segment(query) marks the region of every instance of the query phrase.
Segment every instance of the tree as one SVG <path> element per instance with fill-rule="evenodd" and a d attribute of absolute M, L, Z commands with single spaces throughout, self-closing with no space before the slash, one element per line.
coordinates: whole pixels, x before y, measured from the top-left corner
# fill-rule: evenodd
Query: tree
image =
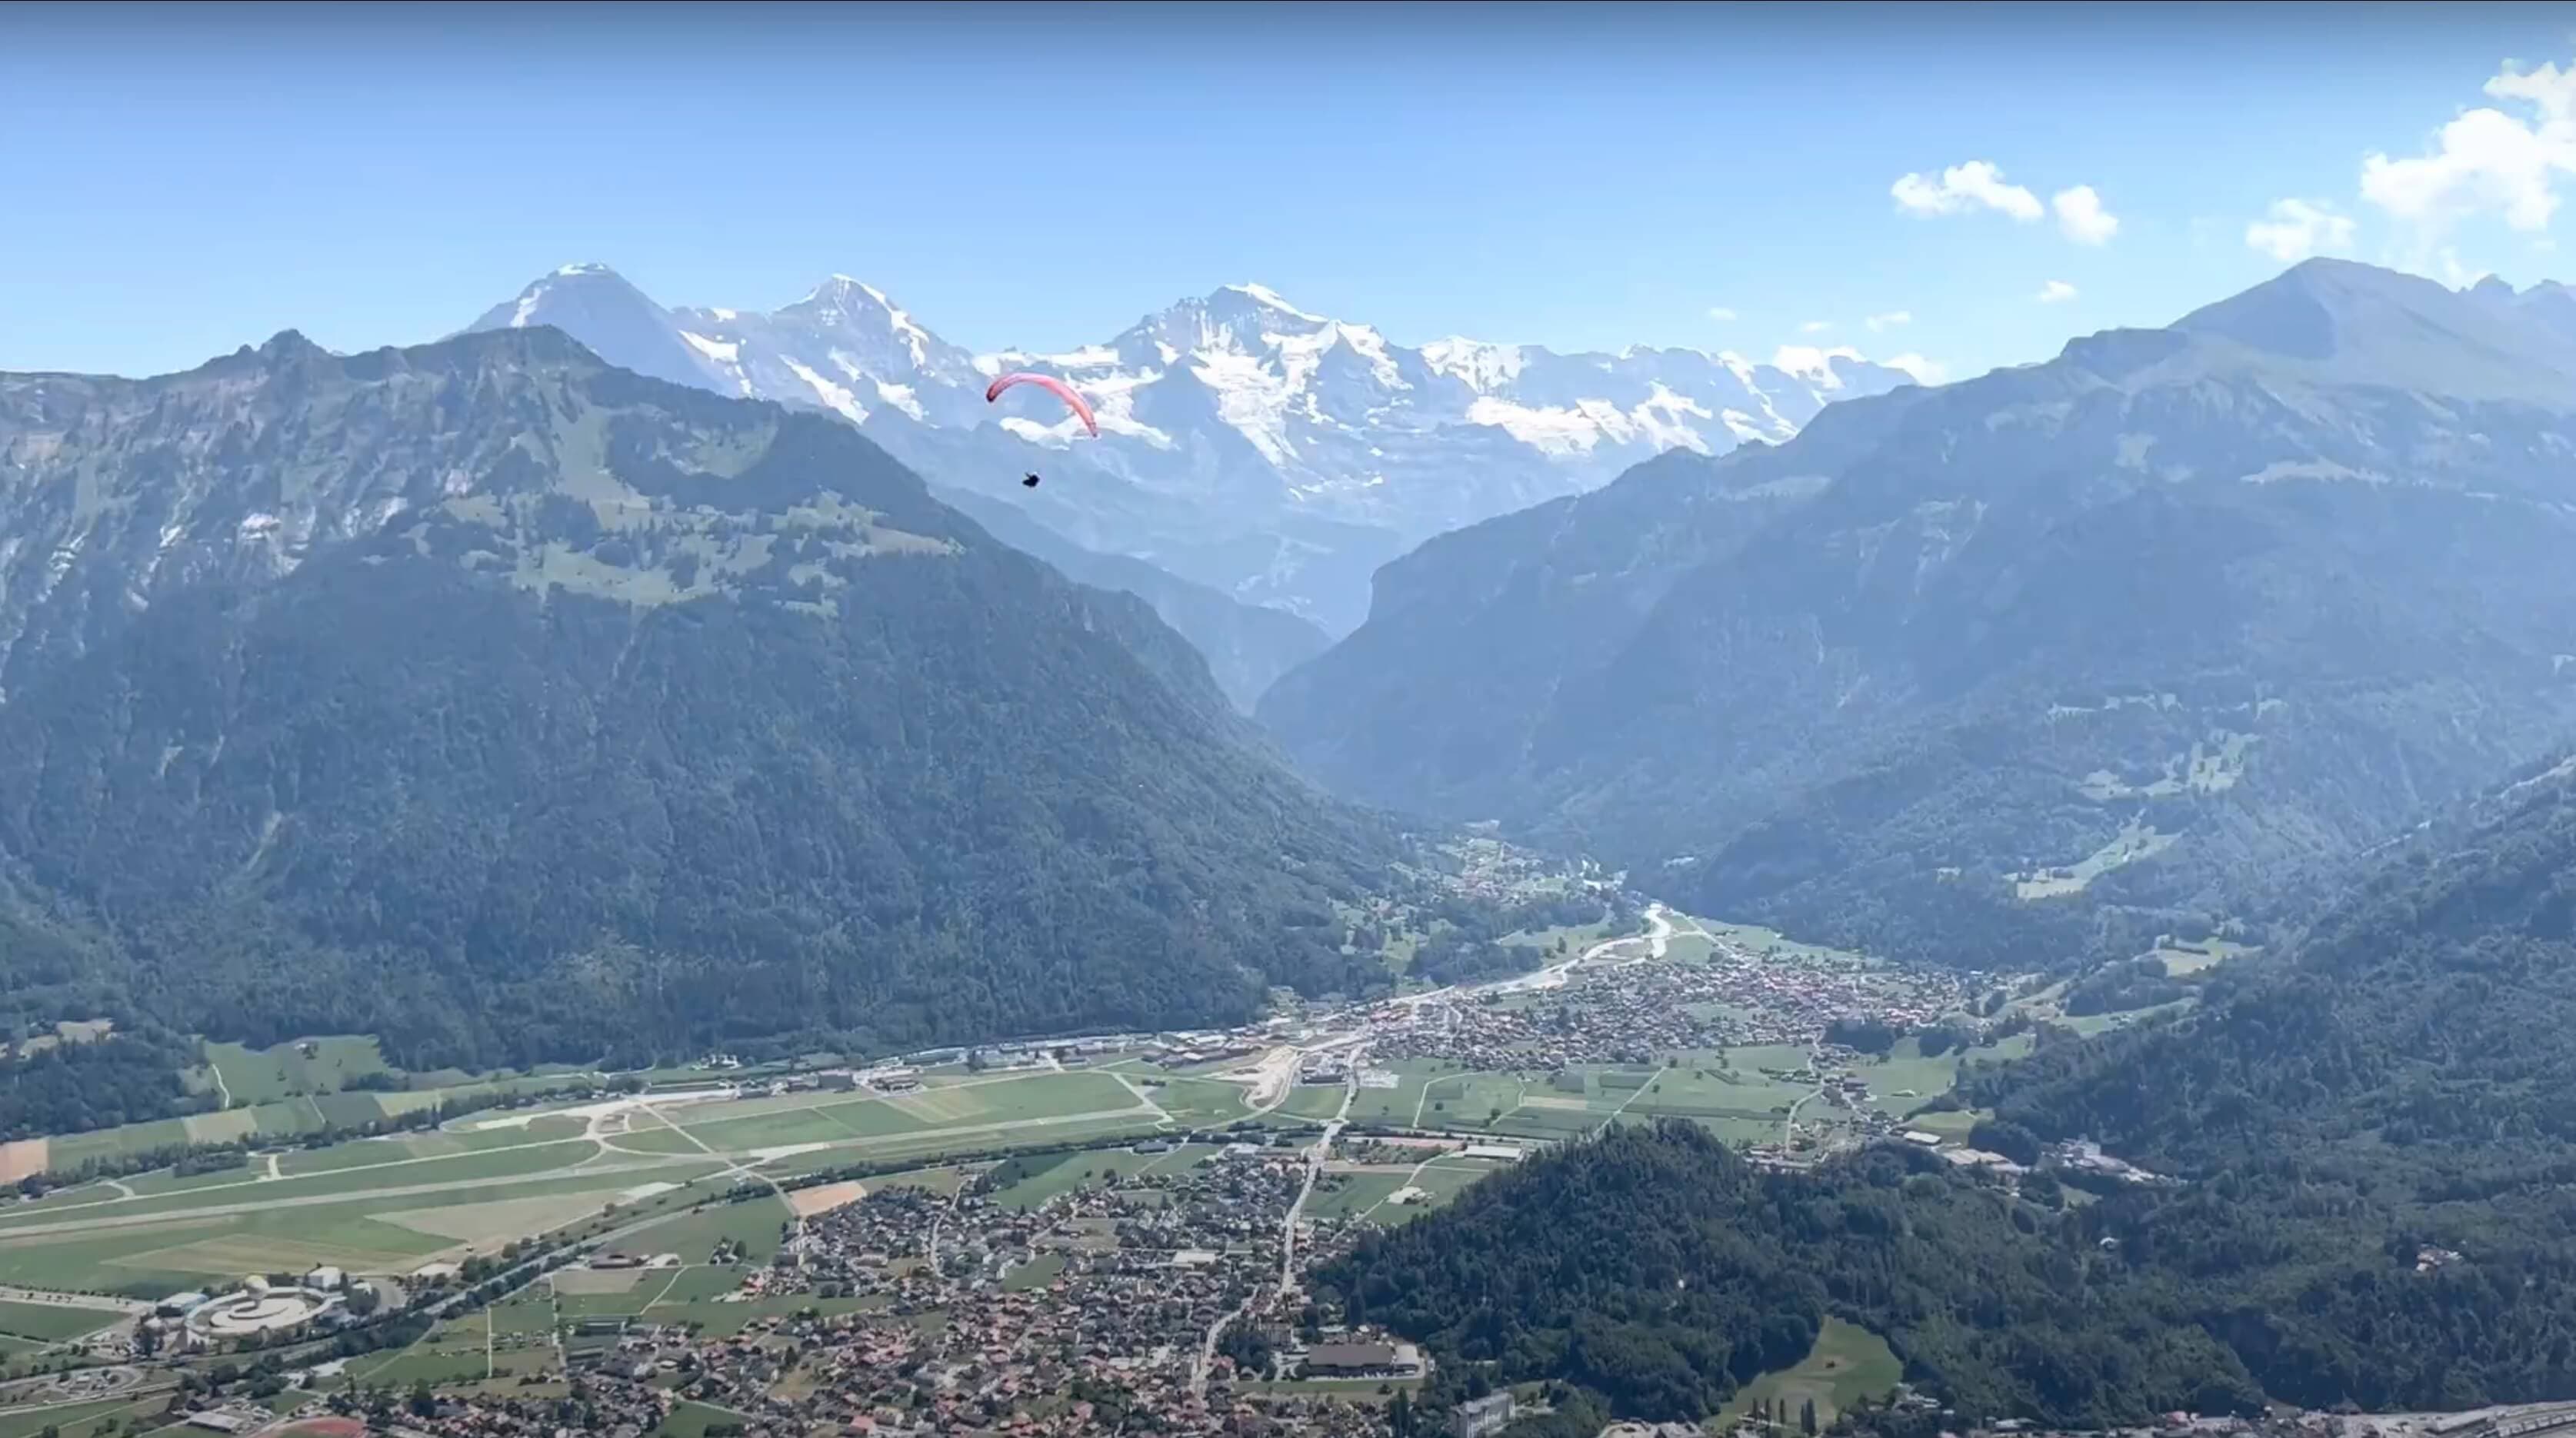
<path fill-rule="evenodd" d="M 1802 1405 L 1800 1415 L 1800 1426 L 1802 1433 L 1811 1438 L 1819 1431 L 1813 1398 L 1807 1398 Z"/>
<path fill-rule="evenodd" d="M 1409 1395 L 1405 1390 L 1398 1389 L 1388 1407 L 1388 1418 L 1393 1438 L 1414 1438 L 1415 1415 Z"/>

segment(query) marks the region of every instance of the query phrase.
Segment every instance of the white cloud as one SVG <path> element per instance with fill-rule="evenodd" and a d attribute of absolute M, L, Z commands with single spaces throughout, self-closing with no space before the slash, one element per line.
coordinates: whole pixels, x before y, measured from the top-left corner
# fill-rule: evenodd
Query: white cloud
<path fill-rule="evenodd" d="M 1739 318 L 1738 312 L 1731 308 L 1721 306 L 1710 308 L 1707 312 L 1708 318 L 1722 323 L 1733 322 Z"/>
<path fill-rule="evenodd" d="M 2337 253 L 2351 249 L 2355 233 L 2355 221 L 2321 203 L 2292 198 L 2274 202 L 2269 208 L 2268 219 L 2248 224 L 2243 241 L 2250 247 L 2284 263 L 2294 263 L 2320 253 Z"/>
<path fill-rule="evenodd" d="M 1864 322 L 1867 328 L 1873 332 L 1880 332 L 1886 329 L 1909 324 L 1913 318 L 1909 311 L 1897 310 L 1867 317 Z"/>
<path fill-rule="evenodd" d="M 1945 169 L 1937 179 L 1921 173 L 1909 173 L 1896 180 L 1890 192 L 1903 211 L 1926 216 L 1952 214 L 1980 207 L 1997 211 L 2023 222 L 2037 221 L 2043 214 L 2041 203 L 2029 189 L 2006 183 L 2000 169 L 1989 161 L 1973 160 Z"/>
<path fill-rule="evenodd" d="M 1948 373 L 1946 365 L 1917 353 L 1907 352 L 1881 362 L 1888 366 L 1908 373 L 1920 383 L 1926 385 L 1936 385 L 1945 382 Z"/>
<path fill-rule="evenodd" d="M 2034 298 L 2041 303 L 2058 303 L 2072 300 L 2077 297 L 2078 291 L 2071 283 L 2060 280 L 2048 280 L 2041 288 Z"/>
<path fill-rule="evenodd" d="M 2528 233 L 2546 230 L 2559 204 L 2557 185 L 2562 176 L 2576 172 L 2576 67 L 2562 72 L 2553 62 L 2525 72 L 2509 63 L 2483 87 L 2489 98 L 2526 105 L 2534 117 L 2527 120 L 2489 106 L 2464 111 L 2436 132 L 2424 155 L 2402 159 L 2375 152 L 2364 158 L 2360 184 L 2362 198 L 2415 229 L 2419 249 L 2427 250 L 2458 220 L 2492 212 L 2514 230 Z"/>
<path fill-rule="evenodd" d="M 1833 369 L 1833 361 L 1844 359 L 1859 361 L 1863 358 L 1858 351 L 1847 347 L 1823 348 L 1809 346 L 1783 345 L 1776 348 L 1770 364 L 1784 372 L 1827 388 L 1838 388 L 1842 382 Z"/>
<path fill-rule="evenodd" d="M 2492 272 L 2482 269 L 2472 269 L 2462 264 L 2455 249 L 2445 246 L 2439 253 L 2438 260 L 2442 280 L 2450 287 L 2464 289 L 2486 278 Z"/>
<path fill-rule="evenodd" d="M 1800 332 L 1807 334 L 1820 334 L 1830 330 L 1832 326 L 1831 322 L 1823 320 L 1811 320 L 1800 325 Z"/>
<path fill-rule="evenodd" d="M 2100 195 L 2090 185 L 2078 185 L 2055 193 L 2051 202 L 2062 234 L 2069 240 L 2082 245 L 2097 246 L 2105 244 L 2118 232 L 2119 220 L 2104 208 Z"/>

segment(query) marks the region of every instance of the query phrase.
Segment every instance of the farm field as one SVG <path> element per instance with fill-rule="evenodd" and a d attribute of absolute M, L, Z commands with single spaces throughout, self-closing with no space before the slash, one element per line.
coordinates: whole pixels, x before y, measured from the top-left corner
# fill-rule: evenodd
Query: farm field
<path fill-rule="evenodd" d="M 0 1282 L 157 1296 L 213 1278 L 331 1263 L 358 1273 L 396 1273 L 593 1216 L 610 1203 L 632 1204 L 682 1184 L 720 1192 L 746 1167 L 780 1179 L 855 1165 L 937 1163 L 954 1155 L 1141 1137 L 1244 1115 L 1242 1084 L 1176 1079 L 1149 1090 L 1117 1074 L 1085 1069 L 956 1079 L 895 1096 L 819 1092 L 641 1105 L 596 1102 L 561 1110 L 470 1114 L 442 1128 L 252 1157 L 244 1164 L 181 1178 L 166 1170 L 66 1189 L 39 1200 L 0 1205 Z M 230 1137 L 309 1132 L 338 1101 L 374 1102 L 389 1095 L 357 1092 L 306 1097 L 64 1139 L 75 1153 L 143 1149 L 213 1132 Z M 223 1055 L 237 1073 L 248 1059 L 279 1063 L 275 1050 Z M 914 1180 L 953 1187 L 963 1176 L 947 1170 Z"/>
<path fill-rule="evenodd" d="M 267 1196 L 289 1190 L 296 1181 L 255 1182 L 132 1202 L 99 1202 L 57 1211 L 25 1210 L 0 1229 L 0 1281 L 37 1288 L 153 1297 L 250 1272 L 300 1271 L 326 1262 L 356 1273 L 407 1273 L 424 1262 L 495 1250 L 506 1241 L 595 1217 L 609 1204 L 652 1200 L 649 1184 L 682 1185 L 715 1177 L 721 1167 L 703 1158 L 644 1170 L 586 1171 L 576 1162 L 549 1173 L 458 1174 L 424 1188 L 411 1185 L 412 1172 L 434 1164 L 398 1166 L 372 1187 L 360 1181 L 366 1169 L 329 1174 L 338 1187 L 280 1202 Z M 580 1143 L 562 1157 L 575 1160 L 593 1149 Z M 489 1161 L 505 1154 L 466 1155 Z"/>
<path fill-rule="evenodd" d="M 81 1306 L 0 1300 L 0 1332 L 14 1337 L 48 1343 L 80 1338 L 126 1319 L 115 1311 Z"/>
<path fill-rule="evenodd" d="M 1020 1176 L 994 1192 L 994 1202 L 1010 1207 L 1030 1208 L 1077 1187 L 1114 1176 L 1130 1176 L 1181 1171 L 1204 1161 L 1217 1150 L 1209 1145 L 1186 1145 L 1158 1154 L 1139 1154 L 1130 1149 L 1094 1150 L 1011 1161 Z"/>
<path fill-rule="evenodd" d="M 367 1075 L 390 1073 L 374 1037 L 330 1036 L 283 1043 L 257 1051 L 236 1043 L 209 1042 L 204 1047 L 214 1087 L 229 1100 L 225 1107 L 250 1107 L 298 1096 L 339 1093 L 351 1081 Z"/>
<path fill-rule="evenodd" d="M 148 1423 L 165 1407 L 168 1395 L 156 1393 L 136 1400 L 114 1399 L 0 1413 L 0 1438 L 35 1438 L 47 1428 L 57 1428 L 65 1434 L 86 1434 L 102 1419 L 120 1426 L 128 1417 L 145 1416 Z"/>
<path fill-rule="evenodd" d="M 1760 1375 L 1738 1392 L 1710 1426 L 1726 1432 L 1758 1402 L 1778 1400 L 1791 1423 L 1796 1423 L 1803 1404 L 1812 1400 L 1820 1428 L 1860 1398 L 1883 1398 L 1903 1377 L 1903 1367 L 1884 1340 L 1872 1332 L 1834 1318 L 1826 1318 L 1811 1352 L 1793 1367 Z"/>
<path fill-rule="evenodd" d="M 1339 1115 L 1345 1094 L 1344 1086 L 1335 1085 L 1299 1085 L 1293 1088 L 1277 1112 L 1285 1116 L 1322 1121 L 1330 1120 Z"/>
<path fill-rule="evenodd" d="M 714 1425 L 743 1422 L 742 1416 L 724 1409 L 692 1401 L 677 1404 L 656 1433 L 655 1438 L 704 1438 L 708 1428 Z"/>
<path fill-rule="evenodd" d="M 1467 1071 L 1432 1060 L 1396 1064 L 1397 1087 L 1359 1090 L 1350 1115 L 1355 1123 L 1492 1133 L 1500 1139 L 1560 1140 L 1594 1132 L 1610 1123 L 1672 1118 L 1691 1119 L 1734 1144 L 1775 1140 L 1790 1109 L 1815 1092 L 1815 1083 L 1777 1076 L 1807 1068 L 1809 1052 L 1792 1045 L 1749 1045 L 1668 1055 L 1660 1066 L 1588 1065 L 1543 1076 Z M 1855 1065 L 1854 1071 L 1869 1084 L 1871 1109 L 1900 1118 L 1953 1087 L 1964 1064 L 2021 1057 L 2034 1042 L 2026 1033 L 1996 1045 L 1926 1057 L 1912 1037 L 1901 1040 L 1887 1056 Z M 1837 1111 L 1814 1104 L 1800 1109 L 1799 1125 L 1847 1123 Z"/>

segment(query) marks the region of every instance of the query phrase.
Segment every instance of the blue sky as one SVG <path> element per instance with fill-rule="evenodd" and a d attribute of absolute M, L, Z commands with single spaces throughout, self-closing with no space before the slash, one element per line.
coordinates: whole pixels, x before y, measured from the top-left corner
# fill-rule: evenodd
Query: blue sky
<path fill-rule="evenodd" d="M 1766 355 L 1786 343 L 1925 355 L 1955 376 L 2050 356 L 2073 333 L 2164 321 L 2275 273 L 2300 238 L 2364 259 L 2521 282 L 2568 273 L 2550 243 L 2557 185 L 2576 171 L 2576 85 L 2485 88 L 2506 62 L 2576 62 L 2576 10 L 2566 6 L 1789 8 L 1344 7 L 1315 3 L 1244 9 L 976 5 L 858 11 L 491 5 L 433 11 L 0 7 L 0 368 L 162 372 L 293 327 L 339 349 L 434 339 L 566 260 L 606 260 L 664 302 L 771 308 L 837 271 L 870 280 L 958 344 L 1057 350 L 1106 337 L 1172 299 L 1247 279 L 1410 344 L 1452 333 L 1578 349 L 1661 343 Z M 2117 224 L 2061 219 L 2055 197 L 2081 185 Z M 2310 210 L 2254 248 L 2246 232 L 2288 199 Z"/>

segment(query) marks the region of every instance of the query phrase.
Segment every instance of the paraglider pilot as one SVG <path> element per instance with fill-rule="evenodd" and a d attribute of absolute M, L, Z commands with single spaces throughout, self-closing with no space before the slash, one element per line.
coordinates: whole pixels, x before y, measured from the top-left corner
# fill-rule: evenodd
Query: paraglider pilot
<path fill-rule="evenodd" d="M 1034 473 L 1027 473 L 1023 480 L 1024 487 L 1034 488 L 1040 484 L 1040 476 Z"/>

